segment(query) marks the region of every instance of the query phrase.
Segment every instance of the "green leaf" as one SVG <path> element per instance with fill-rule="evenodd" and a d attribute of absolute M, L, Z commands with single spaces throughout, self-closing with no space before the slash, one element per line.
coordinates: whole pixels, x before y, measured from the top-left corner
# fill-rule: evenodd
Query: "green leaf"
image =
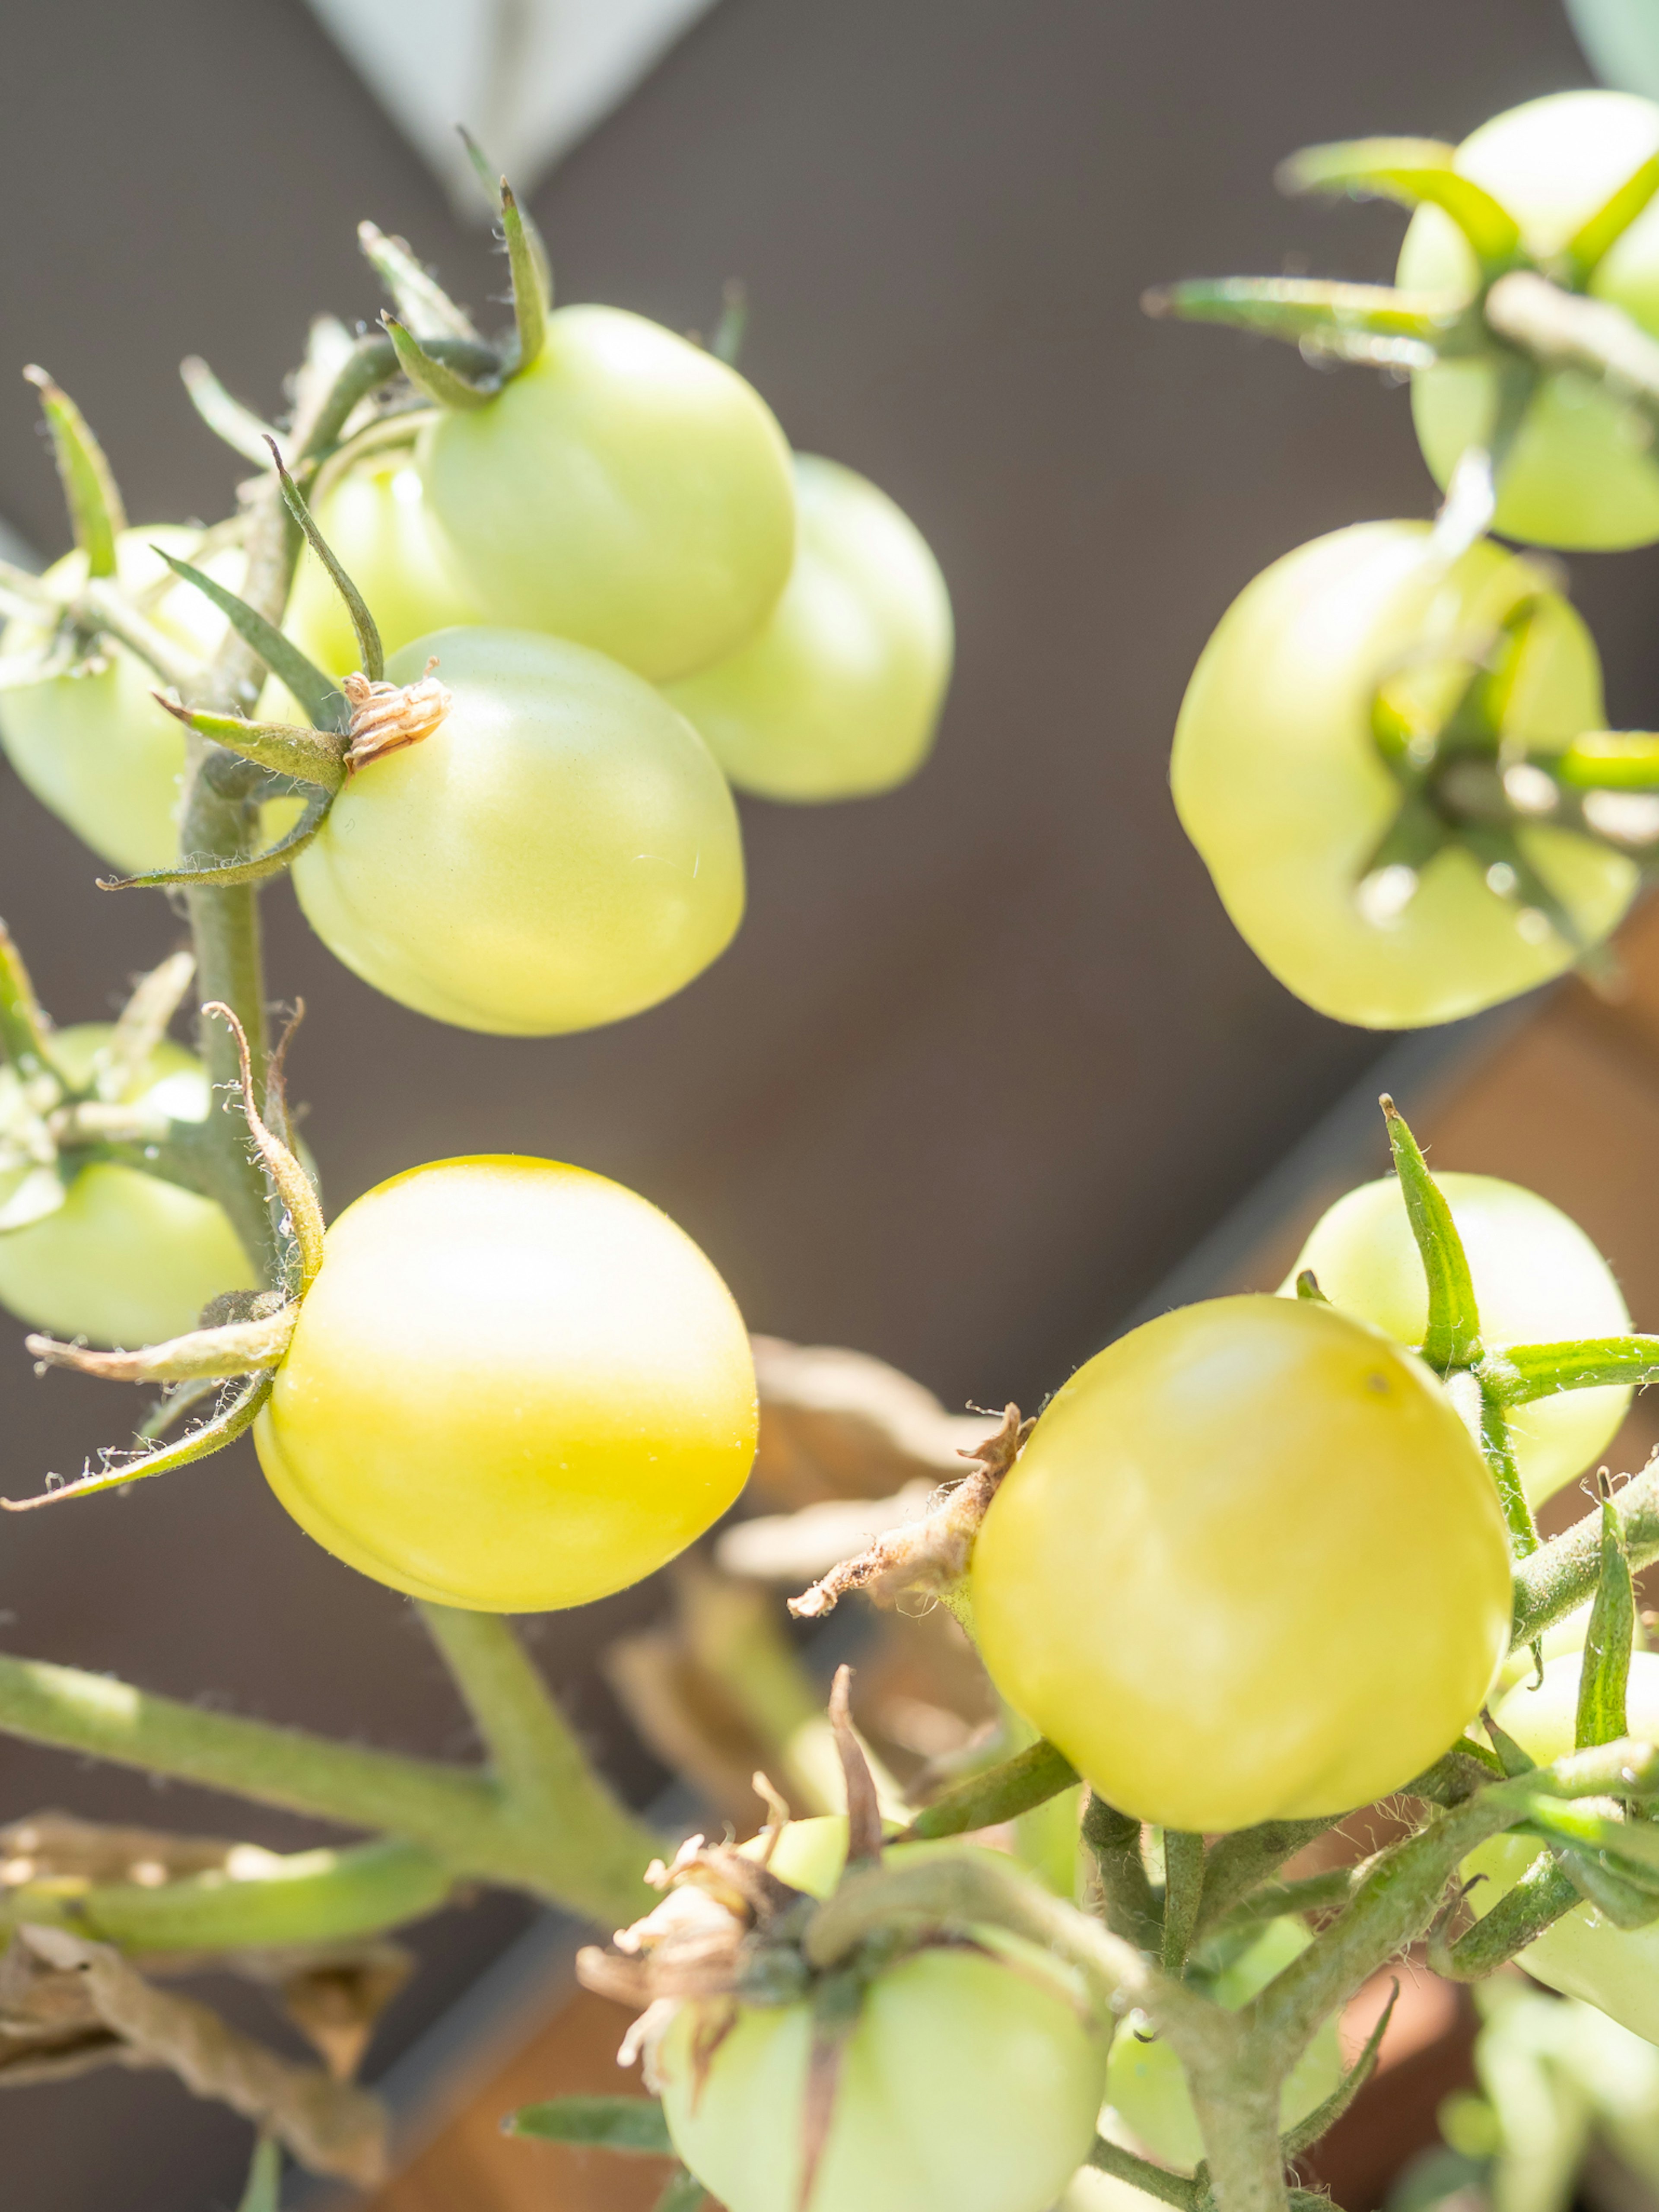
<path fill-rule="evenodd" d="M 1482 1363 L 1482 1382 L 1507 1405 L 1521 1405 L 1566 1390 L 1622 1384 L 1638 1387 L 1659 1379 L 1659 1334 L 1632 1334 L 1626 1336 L 1507 1346 Z"/>
<path fill-rule="evenodd" d="M 185 866 L 118 878 L 99 878 L 98 888 L 107 890 L 141 888 L 184 889 L 197 886 L 217 889 L 261 882 L 285 871 L 320 832 L 332 802 L 333 794 L 325 790 L 313 792 L 298 821 L 278 842 L 246 859 L 213 861 L 199 867 Z"/>
<path fill-rule="evenodd" d="M 1449 1206 L 1429 1173 L 1421 1150 L 1391 1098 L 1382 1098 L 1389 1139 L 1409 1220 L 1428 1285 L 1428 1322 L 1420 1356 L 1442 1376 L 1453 1367 L 1468 1365 L 1480 1349 L 1480 1319 L 1467 1258 Z"/>
<path fill-rule="evenodd" d="M 1559 258 L 1561 278 L 1571 290 L 1583 290 L 1606 254 L 1650 203 L 1659 188 L 1659 153 L 1642 163 L 1583 224 L 1569 241 Z"/>
<path fill-rule="evenodd" d="M 1411 371 L 1428 367 L 1443 355 L 1470 351 L 1476 339 L 1462 303 L 1441 295 L 1409 295 L 1387 287 L 1311 279 L 1242 277 L 1194 280 L 1151 289 L 1141 295 L 1143 309 L 1153 316 L 1215 323 L 1291 343 L 1329 357 Z"/>
<path fill-rule="evenodd" d="M 280 2147 L 274 2137 L 262 2133 L 257 2142 L 247 2182 L 237 2212 L 279 2212 L 282 2161 Z"/>
<path fill-rule="evenodd" d="M 575 2095 L 522 2107 L 502 2121 L 503 2134 L 609 2150 L 635 2155 L 673 2156 L 673 2148 L 659 2101 L 635 2096 Z"/>
<path fill-rule="evenodd" d="M 384 650 L 378 628 L 360 592 L 327 542 L 283 459 L 275 437 L 267 441 L 286 506 L 329 576 L 345 606 L 357 643 L 363 671 L 374 683 L 384 679 Z"/>
<path fill-rule="evenodd" d="M 1627 1735 L 1626 1694 L 1635 1623 L 1633 1587 L 1619 1518 L 1612 1504 L 1604 1473 L 1601 1479 L 1601 1572 L 1583 1648 L 1576 1721 L 1575 1747 L 1581 1749 L 1619 1740 Z"/>
<path fill-rule="evenodd" d="M 226 615 L 232 626 L 273 674 L 283 684 L 319 729 L 343 732 L 349 718 L 343 692 L 282 631 L 236 595 L 198 569 L 156 547 L 156 550 L 174 573 L 195 586 Z"/>
<path fill-rule="evenodd" d="M 434 404 L 453 410 L 478 409 L 487 404 L 495 395 L 495 386 L 482 387 L 458 374 L 421 343 L 395 316 L 385 314 L 380 320 L 392 343 L 398 366 L 416 389 Z"/>
<path fill-rule="evenodd" d="M 1276 177 L 1282 191 L 1296 195 L 1310 191 L 1388 198 L 1413 208 L 1425 204 L 1439 206 L 1463 233 L 1487 279 L 1515 264 L 1521 255 L 1521 233 L 1514 218 L 1489 192 L 1454 169 L 1455 149 L 1440 142 L 1405 138 L 1376 138 L 1316 146 L 1302 150 L 1281 164 Z"/>
<path fill-rule="evenodd" d="M 374 223 L 365 221 L 357 227 L 360 247 L 392 298 L 405 325 L 421 339 L 453 337 L 483 343 L 470 318 L 416 258 L 404 240 L 386 235 Z"/>
<path fill-rule="evenodd" d="M 500 182 L 500 209 L 509 263 L 512 295 L 517 336 L 516 373 L 530 368 L 539 356 L 545 341 L 548 301 L 542 275 L 531 246 L 519 204 L 505 176 Z"/>
<path fill-rule="evenodd" d="M 335 732 L 283 724 L 250 722 L 244 718 L 186 708 L 158 693 L 152 695 L 161 708 L 202 736 L 283 776 L 335 793 L 344 781 L 346 746 L 343 737 Z"/>
<path fill-rule="evenodd" d="M 124 505 L 106 456 L 79 410 L 44 369 L 30 365 L 23 374 L 40 392 L 77 546 L 85 553 L 90 577 L 112 577 L 117 574 L 116 540 L 126 526 Z"/>
<path fill-rule="evenodd" d="M 266 443 L 275 434 L 272 428 L 231 395 L 203 358 L 192 355 L 181 361 L 179 373 L 192 405 L 207 427 L 235 453 L 263 467 L 268 459 Z"/>
<path fill-rule="evenodd" d="M 905 1841 L 949 1837 L 1006 1821 L 1052 1799 L 1078 1782 L 1077 1771 L 1056 1747 L 1041 1739 L 1012 1758 L 957 1786 L 920 1812 L 897 1840 Z"/>

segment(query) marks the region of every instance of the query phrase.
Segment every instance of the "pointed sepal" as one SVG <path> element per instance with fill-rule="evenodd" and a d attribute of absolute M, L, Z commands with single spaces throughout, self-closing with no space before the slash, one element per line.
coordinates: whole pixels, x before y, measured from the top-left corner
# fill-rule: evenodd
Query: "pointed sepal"
<path fill-rule="evenodd" d="M 45 1074 L 59 1080 L 52 1056 L 49 1041 L 51 1024 L 40 1004 L 23 957 L 3 921 L 0 920 L 0 1054 L 26 1083 Z"/>
<path fill-rule="evenodd" d="M 284 463 L 275 437 L 267 441 L 286 506 L 343 602 L 356 640 L 363 671 L 374 683 L 384 677 L 384 650 L 379 629 L 362 596 L 328 543 Z"/>
<path fill-rule="evenodd" d="M 1598 1474 L 1601 1521 L 1601 1571 L 1583 1652 L 1574 1743 L 1579 1750 L 1621 1739 L 1627 1734 L 1626 1696 L 1636 1618 L 1632 1581 L 1620 1519 L 1613 1506 L 1606 1468 Z"/>
<path fill-rule="evenodd" d="M 1562 281 L 1573 291 L 1583 290 L 1607 254 L 1659 192 L 1659 152 L 1643 162 L 1578 228 L 1560 254 L 1558 264 Z"/>
<path fill-rule="evenodd" d="M 1310 192 L 1387 198 L 1413 208 L 1429 204 L 1439 207 L 1464 234 L 1487 280 L 1513 265 L 1521 254 L 1520 225 L 1496 198 L 1454 167 L 1456 149 L 1441 142 L 1405 138 L 1375 138 L 1310 147 L 1286 159 L 1275 174 L 1281 190 L 1293 196 Z"/>
<path fill-rule="evenodd" d="M 208 861 L 198 867 L 187 865 L 121 878 L 98 878 L 98 889 L 111 891 L 136 888 L 184 890 L 197 887 L 221 890 L 265 881 L 286 871 L 322 830 L 334 795 L 325 790 L 313 790 L 299 819 L 278 842 L 245 859 Z"/>
<path fill-rule="evenodd" d="M 40 392 L 76 544 L 86 556 L 89 577 L 113 577 L 117 572 L 116 541 L 127 526 L 123 502 L 106 456 L 79 409 L 44 369 L 32 365 L 22 373 Z"/>
<path fill-rule="evenodd" d="M 273 1388 L 274 1376 L 269 1372 L 249 1378 L 210 1419 L 171 1445 L 118 1461 L 28 1498 L 15 1500 L 0 1497 L 0 1510 L 15 1513 L 104 1492 L 168 1472 L 218 1452 L 250 1428 Z"/>
<path fill-rule="evenodd" d="M 262 466 L 267 462 L 266 443 L 276 435 L 272 427 L 234 398 L 202 357 L 191 355 L 179 363 L 179 375 L 198 415 L 214 434 L 241 457 Z"/>
<path fill-rule="evenodd" d="M 392 344 L 398 367 L 417 392 L 435 404 L 451 410 L 475 410 L 487 405 L 495 395 L 495 386 L 477 385 L 457 372 L 417 340 L 397 317 L 386 313 L 380 319 Z"/>
<path fill-rule="evenodd" d="M 538 360 L 545 341 L 548 310 L 550 305 L 542 272 L 530 243 L 526 222 L 507 178 L 500 179 L 500 211 L 509 266 L 517 345 L 513 368 L 515 374 L 528 368 Z"/>
<path fill-rule="evenodd" d="M 283 632 L 245 601 L 195 567 L 156 548 L 157 551 L 175 574 L 191 584 L 224 613 L 234 630 L 265 665 L 286 687 L 319 730 L 343 730 L 348 716 L 343 693 Z"/>
<path fill-rule="evenodd" d="M 1141 307 L 1152 317 L 1214 323 L 1291 343 L 1317 356 L 1407 371 L 1431 367 L 1437 359 L 1471 350 L 1475 340 L 1462 302 L 1438 295 L 1408 294 L 1384 286 L 1291 277 L 1193 279 L 1150 289 L 1142 295 Z"/>
<path fill-rule="evenodd" d="M 1480 1351 L 1479 1312 L 1467 1257 L 1448 1203 L 1430 1174 L 1421 1150 L 1391 1097 L 1381 1098 L 1390 1148 L 1427 1284 L 1429 1316 L 1420 1356 L 1438 1373 L 1468 1365 Z"/>
<path fill-rule="evenodd" d="M 482 343 L 478 331 L 464 309 L 450 297 L 428 270 L 419 262 L 404 240 L 382 233 L 372 222 L 363 221 L 357 226 L 360 248 L 385 287 L 404 325 L 420 339 L 453 337 Z"/>
<path fill-rule="evenodd" d="M 289 724 L 251 722 L 245 718 L 186 707 L 159 692 L 153 694 L 157 704 L 198 734 L 282 775 L 337 793 L 345 777 L 347 744 L 343 735 L 325 730 Z"/>

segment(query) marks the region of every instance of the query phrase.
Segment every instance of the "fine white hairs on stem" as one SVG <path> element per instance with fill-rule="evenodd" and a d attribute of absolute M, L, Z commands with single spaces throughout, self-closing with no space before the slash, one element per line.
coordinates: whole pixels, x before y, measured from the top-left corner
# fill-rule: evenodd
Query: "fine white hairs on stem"
<path fill-rule="evenodd" d="M 325 1231 L 322 1211 L 308 1175 L 294 1153 L 272 1133 L 261 1117 L 256 1103 L 248 1043 L 244 1028 L 232 1009 L 216 1000 L 202 1007 L 204 1016 L 216 1015 L 225 1020 L 235 1036 L 240 1057 L 241 1097 L 251 1135 L 286 1210 L 299 1255 L 301 1296 L 309 1288 L 323 1262 Z"/>

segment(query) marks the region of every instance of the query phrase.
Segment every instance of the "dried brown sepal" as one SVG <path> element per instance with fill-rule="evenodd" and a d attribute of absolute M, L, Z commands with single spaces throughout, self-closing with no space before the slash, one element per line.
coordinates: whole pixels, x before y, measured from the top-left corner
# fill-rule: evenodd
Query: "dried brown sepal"
<path fill-rule="evenodd" d="M 863 1589 L 877 1603 L 892 1604 L 908 1592 L 945 1597 L 963 1579 L 983 1516 L 1033 1425 L 1021 1419 L 1017 1405 L 1008 1404 L 995 1433 L 961 1456 L 975 1462 L 971 1473 L 941 1495 L 934 1508 L 920 1520 L 892 1530 L 854 1558 L 843 1561 L 788 1605 L 796 1618 L 817 1619 L 830 1612 L 849 1592 Z"/>
<path fill-rule="evenodd" d="M 367 1947 L 358 1956 L 308 1965 L 289 1975 L 279 1985 L 283 2009 L 320 2056 L 334 2081 L 349 2081 L 355 2077 L 384 2009 L 408 1983 L 416 1962 L 404 1947 L 386 1942 Z"/>
<path fill-rule="evenodd" d="M 423 677 L 413 685 L 399 686 L 382 681 L 374 681 L 360 672 L 344 677 L 341 686 L 351 710 L 346 760 L 348 773 L 355 773 L 373 760 L 425 740 L 439 728 L 453 705 L 453 695 L 433 673 L 439 664 L 436 657 L 428 659 Z"/>
<path fill-rule="evenodd" d="M 829 1714 L 845 1778 L 848 1826 L 847 1865 L 878 1860 L 883 1841 L 883 1824 L 875 1783 L 852 1723 L 850 1705 L 851 1667 L 843 1663 L 836 1671 L 829 1703 Z"/>
<path fill-rule="evenodd" d="M 764 1772 L 757 1770 L 752 1777 L 752 1787 L 767 1808 L 767 1820 L 762 1832 L 762 1846 L 758 1863 L 769 1869 L 778 1843 L 792 1816 L 788 1802 Z"/>

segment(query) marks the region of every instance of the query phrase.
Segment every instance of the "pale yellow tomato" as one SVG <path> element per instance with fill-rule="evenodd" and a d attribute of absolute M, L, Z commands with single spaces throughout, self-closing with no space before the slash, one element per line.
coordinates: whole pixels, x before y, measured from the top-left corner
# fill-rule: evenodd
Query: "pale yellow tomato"
<path fill-rule="evenodd" d="M 487 619 L 487 611 L 447 569 L 430 533 L 420 474 L 406 453 L 374 459 L 350 471 L 328 490 L 315 509 L 319 528 L 368 605 L 387 655 L 432 631 Z M 361 669 L 363 658 L 344 603 L 321 563 L 307 546 L 300 558 L 283 627 L 312 660 L 335 677 Z"/>

